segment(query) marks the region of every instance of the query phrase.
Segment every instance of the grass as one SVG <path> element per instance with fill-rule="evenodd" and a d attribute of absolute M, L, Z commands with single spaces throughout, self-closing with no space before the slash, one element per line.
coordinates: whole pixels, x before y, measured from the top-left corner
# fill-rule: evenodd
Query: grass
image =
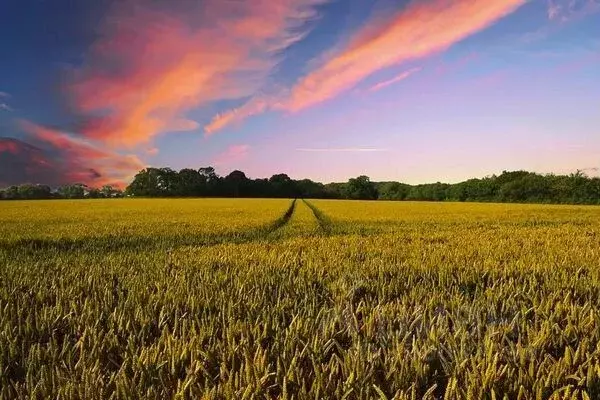
<path fill-rule="evenodd" d="M 250 200 L 93 200 L 72 202 L 0 202 L 0 398 L 128 399 L 200 398 L 213 399 L 270 398 L 303 399 L 600 399 L 600 211 L 599 207 L 478 204 L 445 204 L 332 201 Z"/>

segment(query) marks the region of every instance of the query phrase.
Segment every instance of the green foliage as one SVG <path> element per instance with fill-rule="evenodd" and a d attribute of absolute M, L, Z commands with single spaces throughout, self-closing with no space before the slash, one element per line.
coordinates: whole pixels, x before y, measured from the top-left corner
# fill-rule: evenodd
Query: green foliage
<path fill-rule="evenodd" d="M 345 186 L 344 190 L 345 198 L 349 199 L 362 200 L 373 200 L 377 199 L 378 195 L 377 189 L 375 184 L 370 181 L 369 177 L 363 175 L 356 178 L 351 178 Z"/>
<path fill-rule="evenodd" d="M 599 208 L 580 206 L 339 201 L 239 200 L 234 199 L 166 200 L 140 199 L 48 202 L 2 202 L 0 210 L 0 398 L 123 399 L 139 398 L 268 399 L 599 399 L 600 395 L 600 333 Z"/>
<path fill-rule="evenodd" d="M 213 167 L 204 167 L 197 170 L 187 169 L 176 171 L 169 168 L 146 168 L 138 173 L 126 190 L 125 195 L 139 197 L 234 197 L 257 198 L 298 198 L 386 200 L 499 202 L 574 204 L 600 204 L 600 178 L 590 178 L 581 172 L 569 175 L 542 175 L 524 171 L 503 172 L 501 175 L 469 180 L 454 184 L 441 183 L 410 185 L 397 182 L 373 182 L 365 175 L 353 178 L 346 183 L 330 183 L 325 185 L 308 179 L 294 180 L 285 174 L 276 174 L 268 179 L 249 179 L 243 171 L 236 170 L 224 177 L 218 176 Z M 22 185 L 0 190 L 0 199 L 81 198 L 111 198 L 124 196 L 121 191 L 106 186 L 101 189 L 88 188 L 82 185 L 65 185 L 56 192 L 33 190 L 47 186 Z"/>
<path fill-rule="evenodd" d="M 22 185 L 16 186 L 11 186 L 2 191 L 0 189 L 0 199 L 49 199 L 53 197 L 53 194 L 50 187 L 45 185 L 39 185 L 26 184 Z"/>
<path fill-rule="evenodd" d="M 386 200 L 451 201 L 496 202 L 539 203 L 570 204 L 600 204 L 600 178 L 590 178 L 580 172 L 569 175 L 542 175 L 524 171 L 504 172 L 500 175 L 488 177 L 481 179 L 470 179 L 466 181 L 454 184 L 437 183 L 411 186 L 394 182 L 378 183 L 379 199 Z"/>
<path fill-rule="evenodd" d="M 79 184 L 61 186 L 55 192 L 47 185 L 22 184 L 17 186 L 12 186 L 0 191 L 0 200 L 32 200 L 55 199 L 72 199 L 95 198 L 114 198 L 123 196 L 123 192 L 109 185 L 105 185 L 101 189 L 91 188 L 85 185 Z"/>
<path fill-rule="evenodd" d="M 84 198 L 87 187 L 81 184 L 74 184 L 72 185 L 66 185 L 62 186 L 58 189 L 58 193 L 60 197 L 67 199 L 80 199 Z"/>
<path fill-rule="evenodd" d="M 378 184 L 379 199 L 386 200 L 406 200 L 411 189 L 411 185 L 404 184 L 397 182 L 383 182 Z"/>

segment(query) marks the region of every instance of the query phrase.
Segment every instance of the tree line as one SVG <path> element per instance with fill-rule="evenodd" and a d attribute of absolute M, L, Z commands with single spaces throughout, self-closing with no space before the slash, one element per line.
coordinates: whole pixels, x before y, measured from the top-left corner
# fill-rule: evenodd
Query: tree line
<path fill-rule="evenodd" d="M 571 204 L 600 204 L 600 178 L 587 176 L 581 171 L 567 175 L 541 174 L 524 171 L 503 172 L 499 175 L 494 175 L 479 179 L 472 179 L 454 184 L 438 183 L 411 185 L 398 182 L 373 182 L 365 175 L 350 179 L 344 183 L 334 183 L 324 184 L 307 179 L 295 180 L 284 174 L 276 174 L 268 178 L 250 179 L 244 172 L 236 170 L 223 177 L 218 175 L 211 166 L 197 169 L 184 169 L 177 171 L 170 168 L 147 168 L 139 172 L 124 192 L 109 186 L 98 189 L 79 184 L 62 186 L 55 190 L 45 185 L 29 185 L 12 186 L 0 191 L 0 199 L 88 198 L 139 197 L 249 197 L 272 198 L 302 198 L 388 200 L 486 202 L 517 202 Z"/>
<path fill-rule="evenodd" d="M 123 191 L 112 186 L 106 185 L 100 188 L 95 188 L 82 184 L 71 184 L 60 186 L 57 188 L 53 188 L 48 185 L 38 184 L 24 184 L 20 185 L 14 185 L 0 190 L 0 200 L 28 200 L 51 199 L 73 199 L 96 198 L 109 198 L 124 197 Z"/>

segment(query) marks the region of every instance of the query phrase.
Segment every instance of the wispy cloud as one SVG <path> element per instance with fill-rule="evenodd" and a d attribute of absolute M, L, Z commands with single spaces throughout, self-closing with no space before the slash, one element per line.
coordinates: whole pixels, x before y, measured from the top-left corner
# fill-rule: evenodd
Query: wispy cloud
<path fill-rule="evenodd" d="M 81 130 L 84 135 L 117 146 L 132 146 L 149 141 L 157 135 L 165 132 L 194 130 L 198 128 L 197 122 L 187 119 L 185 114 L 194 108 L 213 101 L 251 96 L 262 86 L 274 66 L 278 63 L 282 50 L 304 37 L 304 24 L 316 16 L 316 7 L 325 0 L 251 0 L 239 1 L 209 0 L 202 4 L 201 11 L 172 7 L 171 11 L 157 10 L 143 2 L 123 2 L 114 10 L 105 27 L 103 37 L 91 50 L 87 63 L 76 75 L 75 83 L 70 86 L 74 105 L 87 120 Z M 219 127 L 218 117 L 213 125 Z"/>
<path fill-rule="evenodd" d="M 292 89 L 291 97 L 286 104 L 286 108 L 291 111 L 297 111 L 330 99 L 353 86 L 376 71 L 411 60 L 425 57 L 444 50 L 467 37 L 484 29 L 503 17 L 513 12 L 527 1 L 524 0 L 467 1 L 432 0 L 427 2 L 413 2 L 399 14 L 388 20 L 383 20 L 379 17 L 371 21 L 349 41 L 349 45 L 321 67 L 301 79 Z"/>
<path fill-rule="evenodd" d="M 418 67 L 403 72 L 391 79 L 378 83 L 374 85 L 367 90 L 370 92 L 374 92 L 382 89 L 389 86 L 406 79 L 412 75 L 422 70 L 422 68 Z"/>
<path fill-rule="evenodd" d="M 213 160 L 213 164 L 216 166 L 229 166 L 233 164 L 237 163 L 245 159 L 248 155 L 250 150 L 250 146 L 246 144 L 241 144 L 237 145 L 233 145 L 229 147 L 223 152 L 215 157 Z"/>
<path fill-rule="evenodd" d="M 329 153 L 332 152 L 343 152 L 358 153 L 363 152 L 367 153 L 376 152 L 388 152 L 390 149 L 380 148 L 369 148 L 351 147 L 349 148 L 297 148 L 296 151 L 305 152 Z"/>
<path fill-rule="evenodd" d="M 427 2 L 412 2 L 403 10 L 391 18 L 383 17 L 379 14 L 373 18 L 360 30 L 349 39 L 349 44 L 337 52 L 329 50 L 324 63 L 302 78 L 290 88 L 278 91 L 277 95 L 268 98 L 252 99 L 242 107 L 217 115 L 205 128 L 206 134 L 211 134 L 233 123 L 238 123 L 247 117 L 271 110 L 295 112 L 325 101 L 335 97 L 377 71 L 440 52 L 469 36 L 484 29 L 518 9 L 526 0 L 466 1 L 431 0 Z M 408 77 L 400 75 L 391 82 L 382 82 L 382 86 L 372 89 L 378 90 Z"/>
<path fill-rule="evenodd" d="M 9 112 L 14 111 L 12 107 L 10 107 L 8 103 L 7 104 L 6 99 L 10 99 L 12 97 L 6 92 L 0 91 L 0 111 L 7 111 Z M 5 99 L 4 101 L 1 99 Z"/>
<path fill-rule="evenodd" d="M 548 19 L 553 21 L 566 22 L 572 19 L 580 18 L 600 11 L 600 0 L 547 0 L 547 11 Z"/>

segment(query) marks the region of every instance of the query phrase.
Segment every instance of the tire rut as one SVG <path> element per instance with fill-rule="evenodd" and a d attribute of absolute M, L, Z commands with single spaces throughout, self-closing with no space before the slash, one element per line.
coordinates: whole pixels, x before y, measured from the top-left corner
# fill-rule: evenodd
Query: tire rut
<path fill-rule="evenodd" d="M 183 238 L 179 238 L 174 241 L 167 237 L 158 239 L 154 238 L 138 237 L 125 238 L 112 235 L 103 237 L 66 239 L 68 238 L 50 239 L 35 238 L 29 239 L 23 239 L 13 242 L 6 242 L 0 241 L 0 251 L 33 253 L 40 252 L 84 252 L 95 251 L 114 252 L 146 250 L 172 250 L 177 248 L 190 246 L 207 247 L 228 243 L 242 244 L 266 239 L 287 224 L 293 216 L 296 206 L 295 198 L 283 215 L 274 221 L 264 226 L 256 228 L 246 232 L 235 232 L 221 236 L 207 237 L 197 237 L 193 235 Z"/>
<path fill-rule="evenodd" d="M 288 224 L 292 217 L 294 213 L 296 206 L 297 199 L 294 199 L 284 214 L 280 218 L 276 220 L 265 229 L 264 234 L 265 236 L 270 234 L 274 232 Z"/>
<path fill-rule="evenodd" d="M 311 209 L 313 214 L 318 222 L 320 228 L 324 233 L 328 235 L 333 232 L 333 223 L 330 218 L 310 202 L 304 199 L 301 200 Z"/>

